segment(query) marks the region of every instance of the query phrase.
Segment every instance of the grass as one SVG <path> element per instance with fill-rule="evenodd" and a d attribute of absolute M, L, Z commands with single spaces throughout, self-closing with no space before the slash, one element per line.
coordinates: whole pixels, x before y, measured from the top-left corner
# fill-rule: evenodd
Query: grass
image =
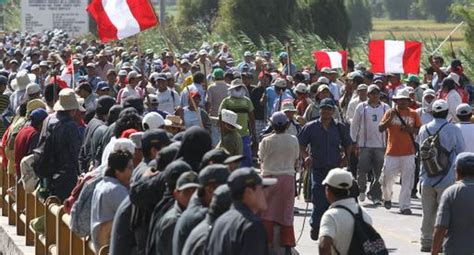
<path fill-rule="evenodd" d="M 428 40 L 433 40 L 439 42 L 439 43 L 446 38 L 449 34 L 457 25 L 456 23 L 437 23 L 432 20 L 399 20 L 377 19 L 373 18 L 373 30 L 370 34 L 371 39 L 405 39 L 422 38 Z M 463 40 L 463 27 L 468 25 L 464 25 L 452 35 L 451 40 L 455 49 L 465 47 L 465 43 Z M 442 48 L 448 49 L 451 45 L 447 42 Z"/>

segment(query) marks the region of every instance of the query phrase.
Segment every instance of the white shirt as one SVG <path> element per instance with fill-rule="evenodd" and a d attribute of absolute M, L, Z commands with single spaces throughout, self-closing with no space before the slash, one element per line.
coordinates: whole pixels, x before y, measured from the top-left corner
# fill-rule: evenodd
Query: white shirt
<path fill-rule="evenodd" d="M 350 134 L 353 141 L 356 141 L 359 147 L 376 148 L 385 148 L 387 143 L 386 142 L 386 137 L 385 132 L 379 132 L 378 126 L 386 111 L 387 111 L 391 108 L 388 105 L 382 102 L 375 108 L 371 106 L 366 102 L 363 102 L 358 105 L 355 110 L 354 116 L 352 120 L 352 124 L 350 126 Z"/>
<path fill-rule="evenodd" d="M 474 124 L 469 122 L 462 122 L 454 124 L 461 129 L 462 133 L 465 143 L 465 152 L 474 152 Z"/>
<path fill-rule="evenodd" d="M 156 93 L 158 98 L 158 110 L 166 112 L 172 114 L 174 113 L 176 108 L 180 105 L 180 98 L 177 92 L 173 91 L 168 88 L 163 92 L 160 92 L 158 89 Z"/>
<path fill-rule="evenodd" d="M 123 91 L 121 95 L 121 102 L 123 102 L 126 98 L 131 97 L 140 97 L 140 95 L 138 93 L 132 86 L 128 85 L 123 89 Z"/>
<path fill-rule="evenodd" d="M 449 106 L 448 111 L 448 120 L 450 120 L 452 122 L 459 122 L 459 121 L 456 115 L 456 107 L 462 103 L 462 99 L 458 92 L 454 89 L 450 90 L 447 97 L 447 101 Z"/>
<path fill-rule="evenodd" d="M 340 89 L 338 84 L 333 82 L 330 82 L 328 86 L 330 91 L 332 94 L 335 101 L 338 101 L 340 98 Z"/>
<path fill-rule="evenodd" d="M 351 100 L 348 105 L 347 110 L 345 114 L 345 118 L 348 123 L 352 123 L 353 115 L 354 117 L 356 107 L 362 102 L 358 96 L 356 97 L 351 99 Z"/>
<path fill-rule="evenodd" d="M 354 198 L 348 198 L 339 200 L 331 204 L 329 208 L 322 217 L 320 225 L 319 241 L 324 236 L 331 237 L 333 241 L 334 246 L 331 254 L 337 254 L 334 248 L 342 255 L 348 254 L 348 250 L 350 245 L 354 229 L 354 219 L 352 215 L 344 209 L 340 208 L 333 208 L 338 205 L 341 205 L 350 209 L 353 213 L 357 214 L 360 206 L 356 202 Z M 364 209 L 361 209 L 364 221 L 369 224 L 372 225 L 371 217 L 366 213 Z"/>

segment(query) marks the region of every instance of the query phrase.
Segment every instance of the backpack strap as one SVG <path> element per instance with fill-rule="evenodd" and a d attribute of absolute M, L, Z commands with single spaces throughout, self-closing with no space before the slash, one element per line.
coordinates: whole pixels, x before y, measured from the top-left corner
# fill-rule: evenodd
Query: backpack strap
<path fill-rule="evenodd" d="M 334 208 L 339 208 L 343 209 L 351 214 L 354 218 L 354 219 L 358 217 L 361 217 L 362 213 L 360 206 L 358 206 L 358 212 L 359 213 L 355 214 L 348 208 L 344 206 L 340 205 L 336 205 Z"/>
<path fill-rule="evenodd" d="M 394 112 L 395 112 L 397 116 L 400 120 L 402 124 L 403 125 L 408 127 L 407 123 L 404 121 L 399 112 L 395 109 L 394 108 Z M 413 135 L 409 133 L 408 135 L 409 135 L 412 142 L 413 146 L 415 150 L 415 155 L 417 152 L 417 146 L 415 141 Z"/>

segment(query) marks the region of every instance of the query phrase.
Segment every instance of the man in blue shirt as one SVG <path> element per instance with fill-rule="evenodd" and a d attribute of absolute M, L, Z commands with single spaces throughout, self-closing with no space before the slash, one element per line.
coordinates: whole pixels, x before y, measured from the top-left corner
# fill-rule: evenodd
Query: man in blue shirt
<path fill-rule="evenodd" d="M 194 91 L 198 91 L 202 98 L 206 98 L 206 90 L 208 90 L 204 88 L 202 84 L 203 83 L 205 78 L 204 74 L 200 72 L 196 72 L 193 76 L 193 82 L 195 82 L 186 89 L 184 89 L 181 95 L 181 107 L 183 107 L 188 106 L 189 92 Z M 205 100 L 201 100 L 199 106 L 205 109 Z"/>
<path fill-rule="evenodd" d="M 423 213 L 421 232 L 421 252 L 430 252 L 431 250 L 433 231 L 436 218 L 436 214 L 441 196 L 444 190 L 455 183 L 455 174 L 454 163 L 457 155 L 465 150 L 465 143 L 462 135 L 462 131 L 456 126 L 448 122 L 447 119 L 449 104 L 444 100 L 440 99 L 435 101 L 432 106 L 434 120 L 421 127 L 418 138 L 421 145 L 430 135 L 435 135 L 439 130 L 440 145 L 448 151 L 451 152 L 450 157 L 451 166 L 446 175 L 429 177 L 425 167 L 422 163 L 420 172 L 421 194 Z"/>
<path fill-rule="evenodd" d="M 301 157 L 304 158 L 306 167 L 311 167 L 311 197 L 313 205 L 313 209 L 310 221 L 311 229 L 311 237 L 314 241 L 318 239 L 320 222 L 322 216 L 329 206 L 329 203 L 326 198 L 324 186 L 322 182 L 330 170 L 334 168 L 347 166 L 347 156 L 350 155 L 352 143 L 347 127 L 342 123 L 336 123 L 332 117 L 335 107 L 335 102 L 329 98 L 321 100 L 320 107 L 320 118 L 306 124 L 298 135 Z M 346 156 L 341 157 L 341 149 Z M 308 146 L 311 154 L 308 153 Z"/>

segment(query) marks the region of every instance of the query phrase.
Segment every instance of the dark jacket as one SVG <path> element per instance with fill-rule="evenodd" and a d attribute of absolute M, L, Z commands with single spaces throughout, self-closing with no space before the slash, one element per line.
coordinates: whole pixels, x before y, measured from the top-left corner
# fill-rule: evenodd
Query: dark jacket
<path fill-rule="evenodd" d="M 249 208 L 240 202 L 234 202 L 230 210 L 219 217 L 215 223 L 209 238 L 209 243 L 207 249 L 207 254 L 218 255 L 245 255 L 249 254 L 258 255 L 268 255 L 269 253 L 266 233 L 263 225 L 259 217 L 252 212 Z"/>
<path fill-rule="evenodd" d="M 103 121 L 96 118 L 93 118 L 88 124 L 85 130 L 84 141 L 80 151 L 79 157 L 80 171 L 83 173 L 88 172 L 92 157 L 91 147 L 93 134 L 94 134 L 98 127 L 105 125 Z"/>
<path fill-rule="evenodd" d="M 175 230 L 175 226 L 182 214 L 183 210 L 179 205 L 177 201 L 175 201 L 174 206 L 163 215 L 154 231 L 155 235 L 154 243 L 155 251 L 151 254 L 166 255 L 172 254 L 172 246 L 173 234 Z"/>

